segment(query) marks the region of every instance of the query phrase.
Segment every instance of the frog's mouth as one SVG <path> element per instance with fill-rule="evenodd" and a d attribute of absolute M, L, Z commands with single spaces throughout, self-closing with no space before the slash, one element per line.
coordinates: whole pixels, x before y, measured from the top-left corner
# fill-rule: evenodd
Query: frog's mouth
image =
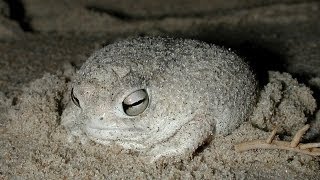
<path fill-rule="evenodd" d="M 184 118 L 182 119 L 178 119 L 169 123 L 165 125 L 160 125 L 156 128 L 152 129 L 147 128 L 127 127 L 110 127 L 99 128 L 96 126 L 91 125 L 87 125 L 85 131 L 88 137 L 92 140 L 98 143 L 108 145 L 112 143 L 116 143 L 121 145 L 130 149 L 134 148 L 138 149 L 142 149 L 148 146 L 166 141 L 173 137 L 182 127 L 191 122 L 194 118 Z"/>
<path fill-rule="evenodd" d="M 99 128 L 88 126 L 87 126 L 85 131 L 88 136 L 93 138 L 102 139 L 105 141 L 113 141 L 117 140 L 130 141 L 141 140 L 144 135 L 149 133 L 147 132 L 141 128 L 129 128 L 131 127 L 125 128 L 113 127 L 103 128 Z"/>

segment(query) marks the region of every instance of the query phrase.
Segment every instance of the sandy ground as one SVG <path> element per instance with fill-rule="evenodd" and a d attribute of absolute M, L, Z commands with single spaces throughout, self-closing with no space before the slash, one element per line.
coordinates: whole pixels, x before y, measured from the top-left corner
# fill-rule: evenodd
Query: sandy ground
<path fill-rule="evenodd" d="M 0 1 L 0 160 L 0 178 L 7 179 L 112 179 L 119 178 L 164 179 L 318 179 L 320 172 L 320 158 L 284 150 L 252 150 L 241 153 L 235 152 L 234 145 L 245 141 L 257 139 L 266 139 L 275 125 L 281 126 L 276 139 L 290 141 L 297 130 L 305 124 L 311 124 L 311 129 L 306 135 L 302 142 L 319 142 L 320 110 L 315 104 L 319 104 L 320 88 L 320 27 L 319 18 L 320 4 L 316 1 L 289 0 L 279 1 L 270 0 L 259 3 L 255 1 L 207 1 L 164 2 L 160 4 L 156 2 L 140 0 L 132 4 L 122 1 L 54 1 L 25 0 L 21 1 Z M 220 45 L 231 49 L 248 61 L 258 78 L 260 85 L 259 100 L 251 118 L 234 132 L 226 137 L 217 136 L 202 146 L 194 154 L 168 159 L 163 159 L 151 164 L 136 152 L 129 152 L 118 147 L 109 148 L 93 143 L 85 145 L 78 143 L 70 144 L 66 143 L 66 132 L 60 125 L 60 116 L 69 98 L 67 90 L 67 86 L 74 72 L 94 50 L 119 39 L 139 35 L 156 35 L 198 39 L 203 41 Z"/>

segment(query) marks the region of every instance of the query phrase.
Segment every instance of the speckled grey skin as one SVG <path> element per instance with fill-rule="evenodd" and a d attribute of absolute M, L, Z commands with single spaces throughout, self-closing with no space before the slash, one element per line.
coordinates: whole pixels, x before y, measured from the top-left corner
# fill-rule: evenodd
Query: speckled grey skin
<path fill-rule="evenodd" d="M 107 46 L 93 54 L 83 65 L 72 82 L 74 101 L 69 103 L 62 116 L 62 123 L 70 132 L 70 136 L 78 136 L 85 142 L 86 138 L 102 144 L 109 145 L 117 144 L 127 149 L 133 149 L 156 159 L 162 156 L 173 156 L 192 152 L 210 136 L 216 134 L 227 135 L 245 121 L 252 110 L 255 100 L 256 82 L 247 64 L 242 61 L 238 56 L 231 52 L 216 46 L 192 40 L 178 40 L 167 38 L 151 38 L 145 37 L 121 41 Z M 147 95 L 147 100 L 146 97 L 132 106 L 143 102 L 147 103 L 146 109 L 138 115 L 126 115 L 126 108 L 122 101 L 141 88 Z"/>

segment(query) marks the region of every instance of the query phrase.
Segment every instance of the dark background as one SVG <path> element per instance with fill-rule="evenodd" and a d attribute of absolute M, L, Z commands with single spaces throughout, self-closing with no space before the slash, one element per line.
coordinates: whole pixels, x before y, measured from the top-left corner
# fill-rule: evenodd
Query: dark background
<path fill-rule="evenodd" d="M 94 50 L 99 48 L 118 39 L 133 36 L 144 36 L 149 35 L 179 37 L 196 39 L 230 48 L 249 62 L 262 85 L 266 82 L 267 70 L 288 71 L 301 81 L 308 83 L 309 78 L 320 77 L 320 24 L 319 1 L 305 0 L 267 0 L 263 1 L 251 0 L 242 1 L 234 0 L 202 0 L 198 1 L 186 0 L 179 0 L 175 1 L 169 0 L 161 1 L 139 0 L 134 1 L 118 0 L 17 0 L 1 0 L 0 8 L 0 90 L 8 94 L 19 91 L 22 85 L 36 78 L 41 77 L 44 72 L 55 72 L 63 67 L 64 62 L 70 62 L 78 68 Z"/>

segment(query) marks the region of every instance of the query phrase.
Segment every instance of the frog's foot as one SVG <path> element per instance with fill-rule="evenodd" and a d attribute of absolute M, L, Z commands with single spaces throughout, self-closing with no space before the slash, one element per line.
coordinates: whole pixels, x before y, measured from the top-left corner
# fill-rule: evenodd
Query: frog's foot
<path fill-rule="evenodd" d="M 81 144 L 86 144 L 89 140 L 85 134 L 83 134 L 83 131 L 79 128 L 71 128 L 73 129 L 68 129 L 67 139 L 66 139 L 68 143 L 75 143 L 77 140 L 80 141 Z"/>
<path fill-rule="evenodd" d="M 310 127 L 310 126 L 311 125 L 307 124 L 296 133 L 291 142 L 282 141 L 276 140 L 274 140 L 275 134 L 276 136 L 277 129 L 274 129 L 271 134 L 267 140 L 256 140 L 248 142 L 245 142 L 235 145 L 235 149 L 237 152 L 241 152 L 254 149 L 280 149 L 292 151 L 300 153 L 307 154 L 313 156 L 320 156 L 320 143 L 306 143 L 308 144 L 298 143 L 300 142 L 302 137 Z"/>

